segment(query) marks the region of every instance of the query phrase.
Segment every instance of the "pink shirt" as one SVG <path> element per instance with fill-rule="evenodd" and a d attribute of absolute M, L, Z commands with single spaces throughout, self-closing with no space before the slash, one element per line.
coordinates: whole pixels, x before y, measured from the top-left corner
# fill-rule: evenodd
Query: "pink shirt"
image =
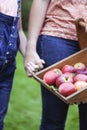
<path fill-rule="evenodd" d="M 53 36 L 60 37 L 68 39 L 77 40 L 76 30 L 75 25 L 75 20 L 78 18 L 83 18 L 87 23 L 87 0 L 51 0 L 50 4 L 49 5 L 45 20 L 44 25 L 41 31 L 41 34 L 44 34 Z"/>
<path fill-rule="evenodd" d="M 0 12 L 6 14 L 6 15 L 15 16 L 17 15 L 17 11 L 18 5 L 17 4 L 17 0 L 0 0 Z"/>

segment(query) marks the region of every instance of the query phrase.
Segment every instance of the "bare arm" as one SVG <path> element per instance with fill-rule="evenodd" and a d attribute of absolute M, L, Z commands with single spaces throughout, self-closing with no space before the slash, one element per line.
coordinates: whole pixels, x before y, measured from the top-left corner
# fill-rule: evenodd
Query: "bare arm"
<path fill-rule="evenodd" d="M 40 31 L 42 27 L 44 20 L 48 5 L 50 0 L 33 0 L 31 9 L 29 22 L 28 31 L 28 41 L 31 41 L 36 42 L 40 33 Z M 30 47 L 31 47 L 30 43 L 28 46 L 30 45 Z M 34 47 L 34 44 L 33 45 Z"/>
<path fill-rule="evenodd" d="M 27 39 L 23 31 L 22 24 L 21 13 L 20 15 L 19 24 L 18 28 L 19 32 L 20 44 L 19 49 L 21 53 L 23 56 L 24 58 L 25 54 L 25 51 L 26 47 Z"/>
<path fill-rule="evenodd" d="M 40 69 L 42 68 L 44 63 L 46 62 L 41 59 L 40 58 L 37 53 L 36 50 L 36 45 L 39 34 L 40 36 L 40 31 L 42 27 L 45 17 L 45 16 L 47 9 L 47 8 L 49 4 L 50 0 L 33 0 L 31 9 L 30 13 L 28 30 L 28 40 L 26 49 L 25 60 L 24 65 L 25 63 L 25 68 L 27 71 L 28 77 L 30 74 L 31 76 L 30 71 L 35 71 L 35 69 Z M 28 67 L 27 65 L 28 63 Z"/>

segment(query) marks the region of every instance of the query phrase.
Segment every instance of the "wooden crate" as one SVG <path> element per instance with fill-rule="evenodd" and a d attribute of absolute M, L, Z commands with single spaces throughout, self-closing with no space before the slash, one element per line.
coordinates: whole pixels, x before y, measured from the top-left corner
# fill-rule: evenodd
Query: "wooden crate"
<path fill-rule="evenodd" d="M 54 64 L 49 67 L 46 67 L 48 68 L 42 70 L 39 72 L 35 74 L 33 74 L 33 77 L 47 89 L 57 96 L 59 98 L 66 103 L 72 104 L 75 103 L 83 102 L 87 102 L 87 88 L 84 88 L 74 93 L 69 96 L 65 97 L 62 95 L 57 91 L 51 87 L 48 87 L 50 86 L 46 84 L 43 80 L 43 75 L 49 70 L 55 68 L 59 68 L 61 69 L 65 64 L 69 64 L 73 65 L 78 62 L 81 62 L 85 64 L 86 66 L 87 64 L 87 48 L 83 49 L 80 51 L 70 56 L 59 62 Z"/>

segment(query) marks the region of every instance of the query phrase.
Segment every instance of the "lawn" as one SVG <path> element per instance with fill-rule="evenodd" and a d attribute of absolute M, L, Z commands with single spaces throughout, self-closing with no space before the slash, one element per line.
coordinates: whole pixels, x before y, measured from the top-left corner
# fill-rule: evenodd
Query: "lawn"
<path fill-rule="evenodd" d="M 19 53 L 18 52 L 17 59 L 17 69 L 16 69 L 14 81 L 12 93 L 11 94 L 9 106 L 7 115 L 5 119 L 5 126 L 4 130 L 39 130 L 39 128 L 41 117 L 41 101 L 40 88 L 39 83 L 32 78 L 28 78 L 26 75 L 23 65 L 23 60 Z M 79 130 L 78 125 L 79 127 L 78 120 L 78 110 L 76 105 L 71 105 L 69 109 L 69 111 L 66 124 L 66 129 L 64 130 Z"/>

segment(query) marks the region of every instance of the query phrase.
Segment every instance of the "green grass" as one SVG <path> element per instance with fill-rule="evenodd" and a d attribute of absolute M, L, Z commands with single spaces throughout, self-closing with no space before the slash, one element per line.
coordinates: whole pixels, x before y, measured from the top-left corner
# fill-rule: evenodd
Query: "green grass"
<path fill-rule="evenodd" d="M 19 53 L 18 52 L 17 59 L 17 69 L 16 69 L 14 81 L 13 88 L 11 95 L 10 100 L 8 111 L 8 112 L 5 119 L 5 126 L 4 130 L 39 130 L 39 128 L 41 117 L 41 101 L 40 88 L 39 83 L 32 78 L 28 78 L 26 75 L 23 65 L 23 60 Z M 69 111 L 66 124 L 66 129 L 64 130 L 79 130 L 78 125 L 79 127 L 78 120 L 78 113 L 77 106 L 75 105 L 71 105 L 69 109 Z"/>

